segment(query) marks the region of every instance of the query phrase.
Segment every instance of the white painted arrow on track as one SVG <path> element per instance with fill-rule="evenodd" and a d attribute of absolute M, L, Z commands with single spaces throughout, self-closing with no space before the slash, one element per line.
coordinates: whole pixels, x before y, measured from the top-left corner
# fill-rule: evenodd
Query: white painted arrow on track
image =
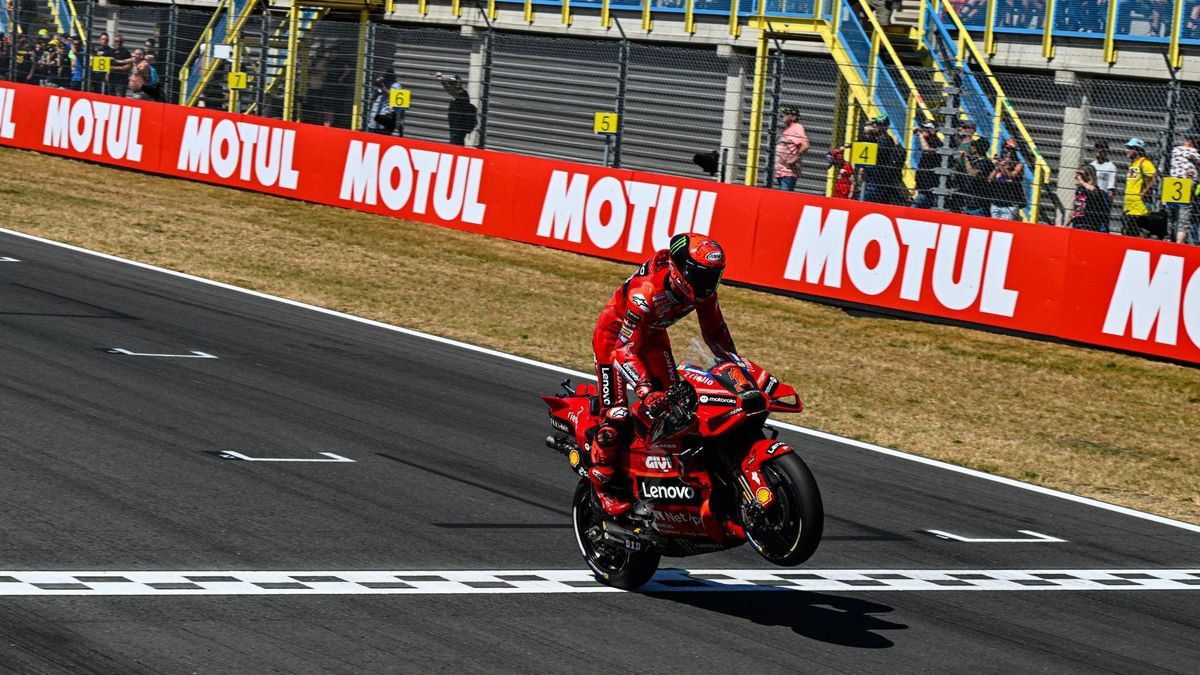
<path fill-rule="evenodd" d="M 259 462 L 317 462 L 340 463 L 354 463 L 355 460 L 350 459 L 331 452 L 319 452 L 328 459 L 306 458 L 257 458 L 233 451 L 220 451 L 217 456 L 227 459 L 235 459 L 244 461 Z"/>
<path fill-rule="evenodd" d="M 1066 543 L 1066 540 L 1027 530 L 1017 531 L 1030 536 L 1026 538 L 969 538 L 939 530 L 927 530 L 925 531 L 940 538 L 963 542 L 976 543 Z"/>
<path fill-rule="evenodd" d="M 109 353 L 143 357 L 183 358 L 191 358 L 214 359 L 219 357 L 200 351 L 191 351 L 187 354 L 167 354 L 145 353 L 138 353 L 120 348 L 111 348 L 107 350 Z"/>

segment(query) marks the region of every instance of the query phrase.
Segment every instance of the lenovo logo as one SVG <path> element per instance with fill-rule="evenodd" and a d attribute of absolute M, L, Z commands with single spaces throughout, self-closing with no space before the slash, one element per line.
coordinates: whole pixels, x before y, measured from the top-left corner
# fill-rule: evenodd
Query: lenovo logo
<path fill-rule="evenodd" d="M 42 145 L 49 147 L 73 150 L 78 153 L 89 152 L 93 155 L 136 162 L 141 160 L 143 147 L 138 140 L 141 112 L 140 108 L 85 99 L 72 100 L 66 97 L 50 96 L 46 117 Z M 12 102 L 11 90 L 7 100 Z"/>
<path fill-rule="evenodd" d="M 343 200 L 374 205 L 381 201 L 389 210 L 398 211 L 408 206 L 415 214 L 427 213 L 431 195 L 434 214 L 443 220 L 457 220 L 478 225 L 483 223 L 486 206 L 478 201 L 480 184 L 484 169 L 483 159 L 417 149 L 394 145 L 381 152 L 381 145 L 354 140 L 349 143 L 339 197 Z"/>
<path fill-rule="evenodd" d="M 700 496 L 696 488 L 675 479 L 640 479 L 639 484 L 639 493 L 642 499 L 646 499 L 687 504 L 699 504 Z"/>
<path fill-rule="evenodd" d="M 611 249 L 624 239 L 627 252 L 640 253 L 645 247 L 649 227 L 651 250 L 666 249 L 673 234 L 691 232 L 708 235 L 717 193 L 629 180 L 623 181 L 613 177 L 603 177 L 592 184 L 588 174 L 554 171 L 550 178 L 537 229 L 537 236 L 580 243 L 585 233 L 592 244 L 602 249 Z"/>

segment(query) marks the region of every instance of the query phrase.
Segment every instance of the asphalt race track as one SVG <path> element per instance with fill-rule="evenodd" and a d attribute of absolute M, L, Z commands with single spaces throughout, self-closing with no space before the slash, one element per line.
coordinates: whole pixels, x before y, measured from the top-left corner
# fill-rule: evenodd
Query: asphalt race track
<path fill-rule="evenodd" d="M 793 431 L 783 436 L 801 447 L 822 488 L 828 519 L 823 547 L 802 569 L 772 568 L 747 550 L 664 562 L 664 570 L 645 593 L 612 592 L 589 583 L 569 528 L 568 507 L 575 479 L 563 460 L 541 444 L 549 428 L 539 394 L 552 392 L 564 375 L 544 367 L 4 233 L 0 235 L 0 442 L 0 672 L 755 672 L 1198 672 L 1200 644 L 1200 528 L 1143 518 Z"/>

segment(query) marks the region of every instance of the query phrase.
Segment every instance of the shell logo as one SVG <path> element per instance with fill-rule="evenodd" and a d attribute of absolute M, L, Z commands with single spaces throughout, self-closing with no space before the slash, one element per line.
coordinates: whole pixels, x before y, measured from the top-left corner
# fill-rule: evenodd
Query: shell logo
<path fill-rule="evenodd" d="M 759 503 L 764 505 L 771 501 L 772 497 L 771 491 L 765 487 L 759 487 L 755 493 L 755 498 Z"/>
<path fill-rule="evenodd" d="M 572 449 L 568 455 L 568 459 L 572 467 L 577 467 L 581 461 L 581 457 L 579 451 Z"/>

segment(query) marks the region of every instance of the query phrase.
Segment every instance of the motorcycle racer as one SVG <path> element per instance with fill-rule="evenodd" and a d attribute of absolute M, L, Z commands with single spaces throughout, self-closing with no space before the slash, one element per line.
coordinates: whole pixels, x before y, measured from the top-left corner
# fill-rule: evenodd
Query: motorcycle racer
<path fill-rule="evenodd" d="M 601 398 L 601 423 L 594 433 L 591 451 L 592 467 L 588 474 L 604 512 L 613 517 L 631 510 L 633 503 L 614 489 L 622 487 L 617 475 L 618 461 L 627 450 L 633 429 L 626 388 L 631 385 L 641 405 L 637 413 L 647 423 L 662 413 L 667 404 L 665 391 L 678 379 L 667 328 L 695 309 L 705 342 L 716 357 L 730 361 L 737 353 L 715 294 L 726 265 L 724 251 L 715 240 L 696 234 L 679 234 L 671 238 L 668 249 L 657 252 L 619 287 L 601 312 L 592 338 Z"/>

